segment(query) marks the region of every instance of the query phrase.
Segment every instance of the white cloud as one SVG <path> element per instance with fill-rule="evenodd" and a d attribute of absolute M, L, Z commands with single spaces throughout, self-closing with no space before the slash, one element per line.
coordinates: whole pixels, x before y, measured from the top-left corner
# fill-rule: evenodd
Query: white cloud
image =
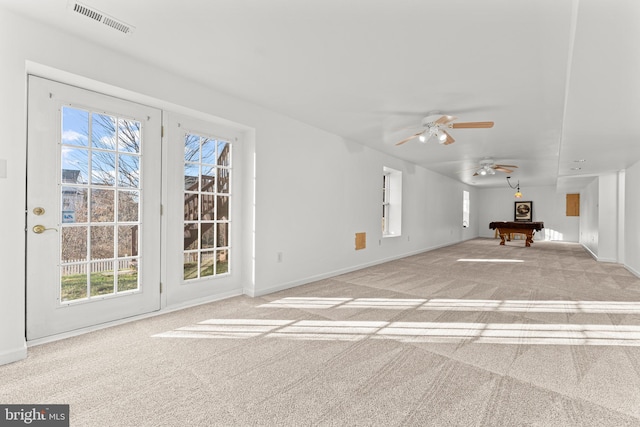
<path fill-rule="evenodd" d="M 69 143 L 80 142 L 82 146 L 87 144 L 88 139 L 86 134 L 82 134 L 73 130 L 67 130 L 62 133 L 62 142 L 65 143 Z"/>

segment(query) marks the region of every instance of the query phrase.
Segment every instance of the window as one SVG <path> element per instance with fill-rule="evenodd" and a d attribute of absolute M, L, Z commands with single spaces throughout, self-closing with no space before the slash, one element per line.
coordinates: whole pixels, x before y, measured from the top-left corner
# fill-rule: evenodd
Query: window
<path fill-rule="evenodd" d="M 463 228 L 465 228 L 469 227 L 470 215 L 470 209 L 469 192 L 465 190 L 463 190 Z"/>
<path fill-rule="evenodd" d="M 184 142 L 184 248 L 183 275 L 184 281 L 229 273 L 230 243 L 230 211 L 231 145 L 228 141 L 186 132 Z"/>
<path fill-rule="evenodd" d="M 382 218 L 382 229 L 383 235 L 389 234 L 389 223 L 388 219 L 389 215 L 389 205 L 390 207 L 389 199 L 390 189 L 389 191 L 390 183 L 390 174 L 386 172 L 383 175 L 383 195 Z"/>
<path fill-rule="evenodd" d="M 138 290 L 140 286 L 138 274 L 139 259 L 140 200 L 144 196 L 140 180 L 142 152 L 142 126 L 138 121 L 67 106 L 62 108 L 61 161 L 60 181 L 62 222 L 61 227 L 60 254 L 61 275 L 60 302 L 74 301 Z"/>
<path fill-rule="evenodd" d="M 401 235 L 402 198 L 402 173 L 398 171 L 384 166 L 383 172 L 382 205 L 382 233 L 383 237 L 397 236 Z"/>

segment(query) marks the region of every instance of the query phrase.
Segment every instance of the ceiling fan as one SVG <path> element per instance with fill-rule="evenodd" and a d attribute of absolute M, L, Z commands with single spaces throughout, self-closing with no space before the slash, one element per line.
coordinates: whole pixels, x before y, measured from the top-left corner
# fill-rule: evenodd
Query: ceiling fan
<path fill-rule="evenodd" d="M 491 121 L 481 122 L 470 122 L 452 123 L 457 117 L 446 115 L 431 115 L 422 119 L 421 125 L 423 129 L 413 135 L 398 142 L 394 145 L 401 145 L 417 137 L 421 142 L 426 143 L 429 139 L 434 138 L 441 144 L 446 145 L 453 143 L 456 140 L 448 133 L 446 129 L 466 128 L 492 128 L 495 123 Z"/>
<path fill-rule="evenodd" d="M 511 173 L 514 171 L 509 168 L 519 168 L 515 165 L 509 165 L 495 164 L 493 159 L 484 159 L 480 161 L 480 168 L 472 175 L 477 176 L 495 175 L 495 171 L 498 171 L 506 173 Z"/>

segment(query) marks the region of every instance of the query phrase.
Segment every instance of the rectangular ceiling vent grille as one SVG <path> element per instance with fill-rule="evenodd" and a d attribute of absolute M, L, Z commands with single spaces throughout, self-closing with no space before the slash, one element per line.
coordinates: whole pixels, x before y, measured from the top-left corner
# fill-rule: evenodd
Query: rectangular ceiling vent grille
<path fill-rule="evenodd" d="M 73 11 L 103 24 L 111 28 L 119 31 L 125 34 L 131 34 L 135 28 L 134 27 L 95 9 L 74 1 L 69 1 L 68 6 Z"/>

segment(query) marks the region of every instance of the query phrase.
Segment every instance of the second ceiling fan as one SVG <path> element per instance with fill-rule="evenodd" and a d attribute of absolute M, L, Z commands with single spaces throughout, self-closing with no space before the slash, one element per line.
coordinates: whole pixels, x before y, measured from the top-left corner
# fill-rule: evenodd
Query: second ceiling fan
<path fill-rule="evenodd" d="M 480 161 L 480 168 L 472 176 L 479 176 L 494 175 L 496 170 L 497 171 L 503 172 L 508 174 L 513 172 L 512 168 L 519 168 L 515 165 L 510 165 L 496 164 L 493 159 L 484 159 Z"/>
<path fill-rule="evenodd" d="M 492 128 L 495 123 L 491 121 L 477 122 L 468 122 L 452 123 L 457 117 L 446 115 L 431 115 L 422 119 L 422 130 L 398 142 L 394 145 L 401 145 L 417 137 L 421 142 L 425 143 L 434 137 L 440 144 L 447 145 L 456 141 L 447 131 L 447 129 L 468 128 Z"/>

